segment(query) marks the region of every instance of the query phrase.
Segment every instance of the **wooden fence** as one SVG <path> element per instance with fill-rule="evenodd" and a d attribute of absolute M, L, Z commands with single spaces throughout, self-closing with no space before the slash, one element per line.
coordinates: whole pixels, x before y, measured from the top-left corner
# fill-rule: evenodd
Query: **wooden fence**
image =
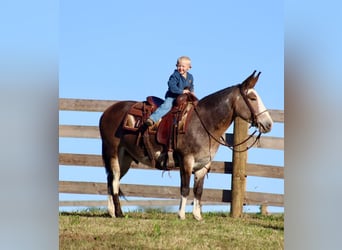
<path fill-rule="evenodd" d="M 246 176 L 253 176 L 284 179 L 284 167 L 247 163 L 247 152 L 243 153 L 237 153 L 233 152 L 232 162 L 227 162 L 213 161 L 211 165 L 211 173 L 232 174 L 232 190 L 227 189 L 223 190 L 205 188 L 203 193 L 202 200 L 203 204 L 221 205 L 231 203 L 231 217 L 241 217 L 243 205 L 255 205 L 284 207 L 284 198 L 283 194 L 278 194 L 255 192 L 246 192 Z M 178 205 L 180 196 L 179 187 L 139 185 L 121 184 L 121 187 L 127 197 L 131 196 L 138 197 L 160 198 L 162 200 L 130 200 L 129 203 L 123 200 L 122 205 L 150 206 L 154 205 L 159 206 L 163 206 Z M 59 109 L 65 111 L 103 112 L 107 108 L 116 101 L 102 100 L 74 99 L 69 99 L 61 98 L 59 101 Z M 66 181 L 59 181 L 59 193 L 86 194 L 92 194 L 107 195 L 106 183 Z M 101 155 L 59 153 L 59 165 L 67 166 L 98 167 L 103 167 Z M 100 138 L 98 126 L 70 125 L 59 125 L 59 137 L 85 138 Z M 234 123 L 234 130 L 233 134 L 227 133 L 225 138 L 229 142 L 240 141 L 246 137 L 248 132 L 247 123 L 238 118 Z M 284 139 L 279 137 L 262 136 L 259 142 L 254 147 L 269 149 L 284 150 Z M 60 201 L 59 206 L 105 206 L 108 201 Z M 280 110 L 269 110 L 274 122 L 284 123 L 284 111 Z M 132 163 L 132 168 L 147 169 L 152 169 L 145 165 Z M 189 200 L 193 198 L 191 189 Z M 241 144 L 241 148 L 247 146 Z"/>

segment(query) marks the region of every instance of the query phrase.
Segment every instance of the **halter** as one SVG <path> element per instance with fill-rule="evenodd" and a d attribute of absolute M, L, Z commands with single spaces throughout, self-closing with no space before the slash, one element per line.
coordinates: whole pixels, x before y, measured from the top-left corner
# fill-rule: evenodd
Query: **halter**
<path fill-rule="evenodd" d="M 259 130 L 259 133 L 255 140 L 251 145 L 246 147 L 246 149 L 242 150 L 235 150 L 234 147 L 241 145 L 246 142 L 251 138 L 252 138 L 257 131 L 257 129 L 250 135 L 245 139 L 243 141 L 236 144 L 230 144 L 221 136 L 219 139 L 214 136 L 207 128 L 198 112 L 198 107 L 194 105 L 194 109 L 203 127 L 209 136 L 209 138 L 212 138 L 221 145 L 228 147 L 230 149 L 235 152 L 244 152 L 248 150 L 255 145 L 255 143 L 259 140 L 261 136 L 261 132 Z M 249 100 L 247 96 L 247 91 L 243 92 L 242 88 L 242 84 L 239 84 L 239 87 L 240 93 L 249 109 L 252 117 L 251 126 L 256 127 L 257 125 L 258 120 L 258 116 L 265 112 L 267 112 L 267 109 L 257 114 L 256 113 Z M 209 148 L 211 143 L 209 141 Z"/>

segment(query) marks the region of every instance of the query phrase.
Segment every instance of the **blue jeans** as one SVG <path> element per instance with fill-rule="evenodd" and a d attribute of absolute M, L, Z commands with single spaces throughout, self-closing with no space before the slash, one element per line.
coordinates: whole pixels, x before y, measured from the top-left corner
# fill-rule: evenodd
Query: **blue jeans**
<path fill-rule="evenodd" d="M 154 122 L 156 122 L 161 118 L 169 111 L 171 110 L 173 102 L 175 98 L 167 97 L 164 102 L 164 103 L 159 106 L 156 110 L 150 117 Z"/>

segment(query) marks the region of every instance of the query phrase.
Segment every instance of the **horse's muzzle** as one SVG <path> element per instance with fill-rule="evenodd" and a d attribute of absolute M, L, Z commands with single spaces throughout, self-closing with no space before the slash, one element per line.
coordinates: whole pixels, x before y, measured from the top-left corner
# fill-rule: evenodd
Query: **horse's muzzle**
<path fill-rule="evenodd" d="M 270 132 L 272 128 L 273 122 L 269 121 L 265 121 L 267 122 L 258 122 L 258 126 L 257 126 L 260 132 L 262 133 L 266 133 Z"/>

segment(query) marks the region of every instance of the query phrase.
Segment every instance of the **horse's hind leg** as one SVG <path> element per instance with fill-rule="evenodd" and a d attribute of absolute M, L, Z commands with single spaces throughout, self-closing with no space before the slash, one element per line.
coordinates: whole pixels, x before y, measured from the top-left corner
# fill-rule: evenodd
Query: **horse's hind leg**
<path fill-rule="evenodd" d="M 197 220 L 202 220 L 201 211 L 201 199 L 203 191 L 204 179 L 204 178 L 207 173 L 209 169 L 209 164 L 204 167 L 201 169 L 195 172 L 194 186 L 193 190 L 194 194 L 193 213 L 194 218 Z"/>
<path fill-rule="evenodd" d="M 112 188 L 113 192 L 112 193 L 112 197 L 114 204 L 115 217 L 124 217 L 123 213 L 122 213 L 120 201 L 119 197 L 120 193 L 120 185 L 121 173 L 120 168 L 119 161 L 116 157 L 115 160 L 114 157 L 112 160 L 112 164 L 114 177 L 112 183 Z"/>
<path fill-rule="evenodd" d="M 111 217 L 121 217 L 123 216 L 119 199 L 119 188 L 120 172 L 120 168 L 118 160 L 118 158 L 112 156 L 109 160 L 109 165 L 107 168 L 107 177 L 108 199 L 108 211 Z"/>
<path fill-rule="evenodd" d="M 131 156 L 121 147 L 118 151 L 118 157 L 111 158 L 111 175 L 109 175 L 107 180 L 109 193 L 108 208 L 109 213 L 113 217 L 124 217 L 121 207 L 119 196 L 120 196 L 120 180 L 127 172 L 133 160 Z"/>
<path fill-rule="evenodd" d="M 120 174 L 119 155 L 117 146 L 118 142 L 116 141 L 104 141 L 103 139 L 102 146 L 102 157 L 105 165 L 107 176 L 108 201 L 108 211 L 111 217 L 118 217 L 123 216 L 122 213 L 120 204 L 119 199 L 119 186 Z"/>
<path fill-rule="evenodd" d="M 114 177 L 112 172 L 111 171 L 107 173 L 107 183 L 108 197 L 108 201 L 107 206 L 108 212 L 111 217 L 115 217 L 115 209 L 113 199 L 113 190 L 112 185 L 113 179 Z"/>

